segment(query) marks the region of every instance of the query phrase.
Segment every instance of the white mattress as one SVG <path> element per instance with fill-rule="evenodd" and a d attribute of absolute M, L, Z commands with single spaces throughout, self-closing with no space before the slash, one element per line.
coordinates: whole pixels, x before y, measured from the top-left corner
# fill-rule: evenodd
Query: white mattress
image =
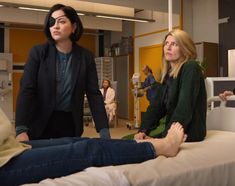
<path fill-rule="evenodd" d="M 208 131 L 207 137 L 203 142 L 189 143 L 185 143 L 183 144 L 179 153 L 175 158 L 167 158 L 160 156 L 154 160 L 150 160 L 140 164 L 131 164 L 119 166 L 113 166 L 98 168 L 89 168 L 81 172 L 73 174 L 68 176 L 55 179 L 46 179 L 37 184 L 25 184 L 31 186 L 81 186 L 91 185 L 100 186 L 98 185 L 107 186 L 113 186 L 111 185 L 120 186 L 126 186 L 130 185 L 139 186 L 192 186 L 235 186 L 235 132 L 215 131 Z"/>

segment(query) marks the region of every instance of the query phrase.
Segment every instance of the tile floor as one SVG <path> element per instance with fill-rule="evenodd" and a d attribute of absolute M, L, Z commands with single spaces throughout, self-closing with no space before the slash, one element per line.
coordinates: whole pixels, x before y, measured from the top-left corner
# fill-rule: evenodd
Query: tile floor
<path fill-rule="evenodd" d="M 119 119 L 118 122 L 118 126 L 115 128 L 111 126 L 110 125 L 110 130 L 111 136 L 112 138 L 119 139 L 126 135 L 136 133 L 137 131 L 137 129 L 131 129 L 131 130 L 127 128 L 127 124 L 129 121 L 121 119 Z M 93 123 L 89 123 L 89 125 L 84 127 L 84 130 L 83 137 L 99 137 L 99 135 L 96 131 L 92 124 Z"/>

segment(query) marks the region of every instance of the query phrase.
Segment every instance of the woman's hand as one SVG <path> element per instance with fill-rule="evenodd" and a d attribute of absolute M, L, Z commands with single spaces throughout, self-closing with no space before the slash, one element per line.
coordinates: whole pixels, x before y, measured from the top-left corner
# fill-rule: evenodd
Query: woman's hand
<path fill-rule="evenodd" d="M 227 101 L 227 97 L 234 95 L 233 94 L 233 92 L 231 91 L 224 91 L 223 93 L 219 94 L 220 99 L 223 101 Z"/>
<path fill-rule="evenodd" d="M 142 132 L 138 132 L 140 133 L 135 134 L 134 139 L 137 140 L 150 139 L 152 138 L 148 136 L 144 133 Z"/>
<path fill-rule="evenodd" d="M 148 86 L 144 88 L 144 91 L 150 90 L 151 88 L 151 86 Z"/>
<path fill-rule="evenodd" d="M 16 137 L 17 140 L 21 142 L 24 141 L 29 141 L 29 138 L 27 133 L 25 132 L 22 133 L 17 136 Z"/>

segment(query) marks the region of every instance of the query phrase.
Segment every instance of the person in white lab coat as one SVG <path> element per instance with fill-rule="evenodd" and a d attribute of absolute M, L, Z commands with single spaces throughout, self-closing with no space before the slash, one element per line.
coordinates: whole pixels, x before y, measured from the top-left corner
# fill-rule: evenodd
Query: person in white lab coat
<path fill-rule="evenodd" d="M 109 124 L 112 121 L 115 115 L 116 111 L 116 106 L 115 95 L 115 91 L 112 87 L 111 89 L 111 84 L 110 80 L 106 79 L 104 79 L 102 83 L 102 88 L 100 90 L 103 96 L 106 112 L 109 120 Z"/>

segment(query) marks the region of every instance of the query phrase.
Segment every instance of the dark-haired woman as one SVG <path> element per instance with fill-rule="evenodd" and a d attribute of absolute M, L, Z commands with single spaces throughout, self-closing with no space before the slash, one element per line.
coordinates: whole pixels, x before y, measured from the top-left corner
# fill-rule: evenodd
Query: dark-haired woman
<path fill-rule="evenodd" d="M 110 138 L 108 126 L 108 121 L 105 110 L 102 96 L 99 90 L 97 74 L 93 56 L 89 51 L 76 44 L 83 32 L 83 26 L 75 10 L 71 7 L 60 4 L 56 4 L 50 10 L 45 20 L 44 31 L 48 40 L 45 44 L 37 45 L 31 49 L 24 71 L 21 81 L 19 94 L 17 99 L 16 114 L 16 128 L 17 138 L 21 141 L 27 141 L 30 139 L 42 139 L 81 136 L 83 132 L 83 110 L 84 94 L 86 93 L 95 123 L 97 132 L 99 132 L 101 137 L 106 138 Z"/>

